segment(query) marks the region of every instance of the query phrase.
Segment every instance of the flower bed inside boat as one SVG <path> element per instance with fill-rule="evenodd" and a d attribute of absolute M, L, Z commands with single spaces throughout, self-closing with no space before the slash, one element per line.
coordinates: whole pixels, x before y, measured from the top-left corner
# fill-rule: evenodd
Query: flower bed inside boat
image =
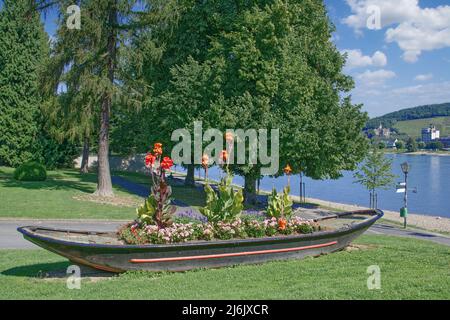
<path fill-rule="evenodd" d="M 128 244 L 165 244 L 204 240 L 205 241 L 269 237 L 284 235 L 306 234 L 320 230 L 320 226 L 314 222 L 293 216 L 292 201 L 289 196 L 290 190 L 289 182 L 281 195 L 274 189 L 268 199 L 268 204 L 263 219 L 259 220 L 254 217 L 243 216 L 243 189 L 235 188 L 232 183 L 233 176 L 229 167 L 229 150 L 233 149 L 233 137 L 229 134 L 227 138 L 227 150 L 223 150 L 220 154 L 219 163 L 225 174 L 214 189 L 210 184 L 207 177 L 210 157 L 205 154 L 202 158 L 202 166 L 205 171 L 205 191 L 206 201 L 205 206 L 199 209 L 201 214 L 201 221 L 182 223 L 174 220 L 175 207 L 170 203 L 171 187 L 167 181 L 166 174 L 173 165 L 173 161 L 168 157 L 163 157 L 162 143 L 155 143 L 152 151 L 146 155 L 145 161 L 151 176 L 151 193 L 142 206 L 137 209 L 137 220 L 121 228 L 118 233 L 118 238 Z M 283 171 L 289 176 L 293 171 L 288 164 Z"/>
<path fill-rule="evenodd" d="M 288 220 L 273 218 L 260 221 L 248 218 L 239 218 L 231 222 L 203 223 L 199 222 L 183 223 L 174 223 L 169 227 L 161 228 L 156 225 L 145 225 L 135 222 L 129 224 L 120 229 L 118 233 L 119 239 L 128 244 L 165 244 L 201 240 L 223 240 L 267 237 L 285 235 L 308 234 L 322 229 L 317 222 L 302 219 L 298 216 Z"/>

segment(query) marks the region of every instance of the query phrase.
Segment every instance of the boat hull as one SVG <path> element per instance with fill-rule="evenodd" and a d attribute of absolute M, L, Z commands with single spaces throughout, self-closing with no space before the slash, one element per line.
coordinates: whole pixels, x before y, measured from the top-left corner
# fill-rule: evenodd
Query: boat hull
<path fill-rule="evenodd" d="M 162 245 L 125 245 L 86 243 L 64 240 L 49 236 L 42 235 L 39 231 L 45 230 L 46 234 L 57 233 L 76 233 L 102 236 L 103 233 L 86 232 L 34 227 L 22 227 L 17 229 L 26 239 L 43 248 L 65 257 L 75 263 L 110 272 L 120 272 L 136 270 L 155 271 L 183 271 L 201 268 L 217 268 L 235 265 L 263 263 L 269 261 L 291 259 L 299 259 L 309 256 L 316 256 L 342 250 L 365 231 L 384 214 L 380 211 L 366 211 L 371 216 L 362 222 L 348 227 L 333 231 L 327 231 L 304 235 L 219 241 L 187 242 L 189 243 Z"/>

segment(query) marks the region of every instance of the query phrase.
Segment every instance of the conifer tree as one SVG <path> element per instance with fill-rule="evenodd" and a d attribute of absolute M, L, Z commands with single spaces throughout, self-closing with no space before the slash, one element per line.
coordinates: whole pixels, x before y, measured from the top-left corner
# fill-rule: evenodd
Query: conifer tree
<path fill-rule="evenodd" d="M 38 13 L 29 11 L 29 0 L 4 0 L 0 13 L 0 163 L 11 166 L 16 166 L 25 161 L 34 160 L 39 160 L 37 138 L 39 129 L 40 107 L 42 100 L 39 91 L 39 76 L 43 64 L 48 55 L 48 39 Z"/>

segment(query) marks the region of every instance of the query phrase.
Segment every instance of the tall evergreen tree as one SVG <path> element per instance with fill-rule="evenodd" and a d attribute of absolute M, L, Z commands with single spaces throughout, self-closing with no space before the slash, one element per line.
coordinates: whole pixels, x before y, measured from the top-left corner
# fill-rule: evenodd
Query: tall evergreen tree
<path fill-rule="evenodd" d="M 70 70 L 62 73 L 61 69 L 55 68 L 55 76 L 63 76 L 58 79 L 70 81 L 74 92 L 82 93 L 94 105 L 98 103 L 99 134 L 98 143 L 98 181 L 96 194 L 100 196 L 112 196 L 113 194 L 109 163 L 110 123 L 111 112 L 113 105 L 123 105 L 139 107 L 146 88 L 139 85 L 139 70 L 135 68 L 134 73 L 129 73 L 128 65 L 133 63 L 133 59 L 139 61 L 139 51 L 130 52 L 130 38 L 132 34 L 147 29 L 151 29 L 154 23 L 172 15 L 171 8 L 173 1 L 155 0 L 151 1 L 125 0 L 82 0 L 77 3 L 81 9 L 81 29 L 66 29 L 58 36 L 62 39 L 60 51 L 63 61 L 63 66 Z M 42 8 L 59 2 L 61 15 L 68 17 L 65 10 L 70 1 L 60 0 L 61 1 L 41 0 L 37 7 Z"/>
<path fill-rule="evenodd" d="M 39 110 L 42 100 L 38 90 L 41 68 L 48 54 L 48 39 L 38 13 L 29 10 L 29 0 L 4 0 L 0 15 L 0 162 L 7 165 L 16 166 L 27 160 L 38 160 L 36 140 L 39 128 Z"/>

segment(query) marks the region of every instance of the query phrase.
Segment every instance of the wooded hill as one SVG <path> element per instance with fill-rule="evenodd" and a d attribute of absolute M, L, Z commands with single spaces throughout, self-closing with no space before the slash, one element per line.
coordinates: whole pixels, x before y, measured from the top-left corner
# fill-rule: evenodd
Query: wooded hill
<path fill-rule="evenodd" d="M 450 102 L 448 103 L 419 106 L 417 107 L 405 109 L 387 114 L 383 116 L 371 119 L 367 123 L 366 128 L 370 129 L 377 128 L 381 123 L 383 127 L 390 128 L 394 127 L 397 122 L 401 121 L 421 119 L 439 117 L 450 116 Z"/>

